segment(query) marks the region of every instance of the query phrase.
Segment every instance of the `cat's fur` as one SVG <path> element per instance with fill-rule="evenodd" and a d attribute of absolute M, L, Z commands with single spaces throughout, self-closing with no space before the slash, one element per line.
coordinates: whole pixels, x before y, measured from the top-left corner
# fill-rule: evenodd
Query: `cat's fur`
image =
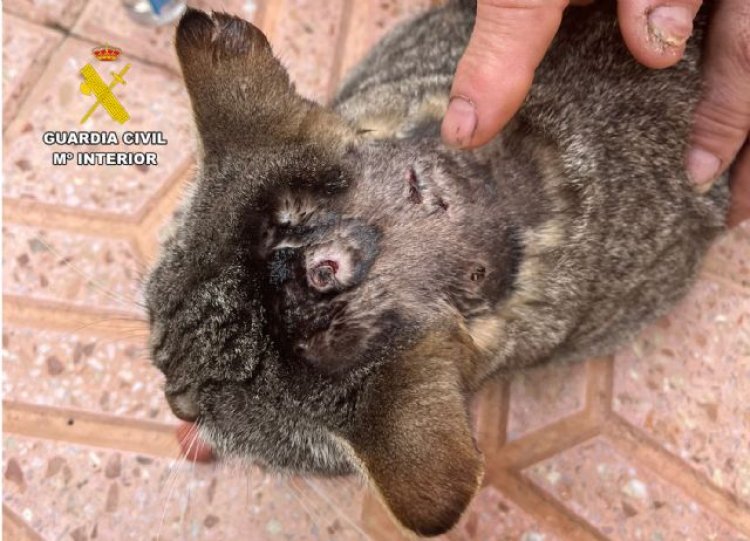
<path fill-rule="evenodd" d="M 438 133 L 453 73 L 473 25 L 473 8 L 456 3 L 433 10 L 389 34 L 355 70 L 328 109 L 299 97 L 260 30 L 234 17 L 189 10 L 178 26 L 177 49 L 200 135 L 201 151 L 195 186 L 146 286 L 154 362 L 167 375 L 166 393 L 177 415 L 201 421 L 202 433 L 221 454 L 243 456 L 271 468 L 307 473 L 342 474 L 358 470 L 367 475 L 399 522 L 422 535 L 436 535 L 452 527 L 481 483 L 482 461 L 471 435 L 466 400 L 488 376 L 521 367 L 606 353 L 683 296 L 709 243 L 722 229 L 728 199 L 725 181 L 704 196 L 695 192 L 682 167 L 692 110 L 699 95 L 699 56 L 706 15 L 701 13 L 683 61 L 666 71 L 647 70 L 632 59 L 619 36 L 613 2 L 600 2 L 592 7 L 569 9 L 523 107 L 499 138 L 480 150 L 462 153 L 442 146 Z"/>

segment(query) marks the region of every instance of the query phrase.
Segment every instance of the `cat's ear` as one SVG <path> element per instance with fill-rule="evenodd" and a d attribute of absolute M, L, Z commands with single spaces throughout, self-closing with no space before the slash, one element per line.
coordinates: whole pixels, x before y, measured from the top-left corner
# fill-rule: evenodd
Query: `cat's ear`
<path fill-rule="evenodd" d="M 271 145 L 296 142 L 335 145 L 352 134 L 350 129 L 337 115 L 296 94 L 285 69 L 275 57 L 265 36 L 259 29 L 244 20 L 222 13 L 207 14 L 198 10 L 188 9 L 177 27 L 176 47 L 184 78 L 191 100 L 197 125 L 206 150 L 221 150 L 232 146 Z"/>
<path fill-rule="evenodd" d="M 357 430 L 349 439 L 358 461 L 390 511 L 403 526 L 423 536 L 439 535 L 453 527 L 479 488 L 483 474 L 483 462 L 472 436 L 464 393 L 461 389 L 458 363 L 472 362 L 469 347 L 459 341 L 447 340 L 443 337 L 431 336 L 401 358 L 382 367 L 367 395 Z"/>

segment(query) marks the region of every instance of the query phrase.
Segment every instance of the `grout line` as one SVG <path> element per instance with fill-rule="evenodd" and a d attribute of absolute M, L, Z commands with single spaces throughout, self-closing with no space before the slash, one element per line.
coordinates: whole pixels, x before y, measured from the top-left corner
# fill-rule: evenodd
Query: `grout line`
<path fill-rule="evenodd" d="M 21 436 L 59 441 L 74 444 L 92 446 L 151 455 L 159 457 L 175 458 L 179 456 L 179 447 L 174 425 L 137 419 L 131 419 L 86 411 L 3 400 L 3 431 Z"/>
<path fill-rule="evenodd" d="M 81 9 L 73 22 L 70 26 L 68 30 L 70 34 L 77 35 L 74 30 L 82 20 L 84 15 L 87 11 L 90 8 L 88 7 L 93 5 L 93 1 L 87 0 L 86 5 Z"/>
<path fill-rule="evenodd" d="M 3 324 L 14 324 L 20 326 L 110 337 L 143 330 L 144 336 L 148 331 L 147 322 L 136 314 L 112 310 L 108 311 L 94 309 L 87 307 L 79 307 L 51 301 L 41 301 L 15 295 L 5 294 L 3 298 L 4 311 Z"/>
<path fill-rule="evenodd" d="M 25 92 L 21 95 L 15 109 L 15 113 L 3 127 L 3 135 L 6 132 L 8 127 L 13 124 L 22 108 L 25 104 L 41 78 L 47 70 L 55 51 L 60 48 L 69 35 L 69 32 L 65 29 L 47 25 L 30 20 L 13 12 L 7 12 L 8 15 L 22 20 L 26 23 L 58 34 L 60 38 L 59 42 L 56 47 L 51 48 L 45 60 L 39 66 L 37 75 L 28 81 L 28 87 Z M 5 10 L 2 14 L 6 14 Z"/>
<path fill-rule="evenodd" d="M 487 465 L 488 470 L 493 469 L 511 469 L 515 471 L 519 471 L 533 464 L 551 457 L 566 449 L 580 444 L 599 434 L 601 430 L 599 417 L 585 410 L 573 414 L 557 422 L 544 426 L 521 438 L 510 442 L 500 449 L 492 463 Z"/>
<path fill-rule="evenodd" d="M 59 229 L 91 235 L 122 240 L 129 240 L 138 223 L 131 219 L 119 219 L 112 215 L 108 215 L 51 204 L 42 203 L 21 199 L 3 198 L 4 222 L 33 227 L 40 227 L 46 229 Z"/>
<path fill-rule="evenodd" d="M 601 421 L 605 420 L 611 411 L 612 397 L 613 395 L 614 357 L 588 359 L 585 367 L 586 379 L 586 396 L 584 409 L 591 415 L 597 418 Z"/>
<path fill-rule="evenodd" d="M 40 534 L 7 504 L 3 502 L 2 509 L 2 516 L 3 522 L 2 533 L 2 537 L 8 541 L 44 541 Z"/>
<path fill-rule="evenodd" d="M 83 23 L 84 15 L 88 15 L 89 6 L 94 6 L 93 2 L 89 2 L 86 7 L 82 9 L 73 25 L 69 28 L 69 35 L 74 38 L 98 46 L 103 44 L 99 41 L 95 40 L 90 37 L 80 33 L 79 23 Z M 167 63 L 156 62 L 146 57 L 136 54 L 128 53 L 128 56 L 133 58 L 144 64 L 154 68 L 159 68 L 173 75 L 181 76 L 179 69 L 172 66 Z M 171 39 L 170 41 L 172 48 L 174 45 L 174 39 Z M 173 29 L 176 31 L 176 24 Z"/>
<path fill-rule="evenodd" d="M 613 414 L 603 428 L 603 433 L 612 444 L 625 455 L 656 473 L 659 479 L 679 488 L 691 499 L 746 535 L 750 535 L 750 504 L 741 500 L 735 495 L 716 486 L 682 460 L 666 451 L 649 436 L 630 424 L 617 414 Z"/>
<path fill-rule="evenodd" d="M 7 129 L 4 130 L 4 139 L 14 139 L 18 134 L 22 132 L 22 123 L 28 123 L 33 109 L 34 102 L 41 99 L 49 84 L 56 74 L 51 66 L 60 66 L 64 64 L 62 61 L 70 47 L 72 37 L 68 35 L 51 54 L 47 65 L 34 85 L 28 92 L 24 100 L 18 107 L 13 121 L 8 123 Z"/>
<path fill-rule="evenodd" d="M 486 462 L 492 462 L 500 449 L 506 442 L 507 428 L 510 400 L 510 381 L 506 379 L 489 380 L 480 390 L 476 399 L 479 400 L 475 425 L 479 447 L 484 455 Z"/>
<path fill-rule="evenodd" d="M 497 470 L 492 472 L 492 484 L 501 492 L 541 525 L 564 539 L 579 541 L 597 540 L 602 541 L 607 539 L 596 528 L 581 517 L 572 513 L 560 502 L 525 478 L 522 475 L 505 470 Z"/>
<path fill-rule="evenodd" d="M 144 260 L 151 263 L 154 259 L 160 244 L 159 239 L 160 228 L 167 222 L 179 205 L 193 180 L 195 171 L 191 164 L 171 181 L 161 195 L 152 199 L 153 204 L 149 205 L 148 212 L 144 216 L 133 233 L 135 244 Z"/>
<path fill-rule="evenodd" d="M 417 539 L 415 535 L 410 533 L 398 524 L 390 512 L 373 489 L 369 489 L 365 492 L 359 519 L 362 528 L 372 541 L 408 541 Z"/>

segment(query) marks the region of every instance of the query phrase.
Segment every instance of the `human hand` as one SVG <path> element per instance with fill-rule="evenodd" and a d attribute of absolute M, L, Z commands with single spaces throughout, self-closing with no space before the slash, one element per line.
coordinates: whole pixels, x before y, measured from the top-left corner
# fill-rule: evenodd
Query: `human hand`
<path fill-rule="evenodd" d="M 451 101 L 442 125 L 442 137 L 447 144 L 461 148 L 473 148 L 484 144 L 494 137 L 516 112 L 529 90 L 534 73 L 558 29 L 563 11 L 568 4 L 591 3 L 586 1 L 552 0 L 478 0 L 476 24 L 466 51 L 458 65 L 451 92 Z M 686 158 L 687 171 L 700 189 L 704 189 L 737 158 L 732 174 L 733 200 L 729 218 L 730 226 L 750 217 L 750 147 L 747 143 L 750 126 L 750 3 L 745 0 L 719 0 L 707 37 L 704 67 L 707 90 L 697 109 L 690 151 Z M 638 61 L 651 68 L 665 68 L 677 62 L 683 55 L 685 44 L 692 31 L 692 22 L 701 4 L 701 0 L 619 0 L 618 18 L 625 43 Z"/>

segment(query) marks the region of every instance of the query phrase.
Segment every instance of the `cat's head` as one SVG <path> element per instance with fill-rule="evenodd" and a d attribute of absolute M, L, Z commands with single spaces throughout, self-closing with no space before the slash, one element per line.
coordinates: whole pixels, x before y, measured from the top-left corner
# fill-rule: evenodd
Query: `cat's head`
<path fill-rule="evenodd" d="M 367 142 L 337 114 L 298 96 L 263 34 L 252 25 L 231 16 L 189 10 L 178 27 L 177 49 L 200 137 L 199 169 L 192 193 L 146 285 L 153 361 L 165 374 L 167 398 L 178 417 L 199 422 L 205 436 L 220 454 L 239 456 L 273 469 L 330 475 L 361 471 L 371 480 L 396 518 L 408 528 L 425 535 L 442 533 L 454 524 L 478 488 L 482 473 L 481 458 L 473 440 L 466 406 L 469 376 L 479 355 L 450 299 L 458 291 L 466 298 L 477 286 L 477 261 L 470 260 L 453 211 L 440 186 L 441 168 L 414 145 Z"/>

